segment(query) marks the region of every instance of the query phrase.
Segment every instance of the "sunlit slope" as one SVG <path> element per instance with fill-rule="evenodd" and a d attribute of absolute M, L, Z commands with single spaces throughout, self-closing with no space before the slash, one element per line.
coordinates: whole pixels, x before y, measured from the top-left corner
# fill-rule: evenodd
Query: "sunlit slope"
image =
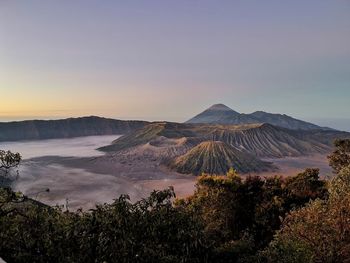
<path fill-rule="evenodd" d="M 314 140 L 303 140 L 287 130 L 268 124 L 263 124 L 259 125 L 255 125 L 248 129 L 235 130 L 229 129 L 217 129 L 212 135 L 214 140 L 222 141 L 237 148 L 260 157 L 276 158 L 290 156 L 300 156 L 304 155 L 329 152 L 330 148 L 326 145 Z"/>
<path fill-rule="evenodd" d="M 270 163 L 262 161 L 249 154 L 240 151 L 231 146 L 230 146 L 223 142 L 217 141 L 205 141 L 196 146 L 185 154 L 177 158 L 171 163 L 170 167 L 180 173 L 191 174 L 198 175 L 202 173 L 217 174 L 225 174 L 231 167 L 240 173 L 257 172 L 267 171 L 273 169 L 273 167 Z"/>
<path fill-rule="evenodd" d="M 101 148 L 101 150 L 113 152 L 149 143 L 162 137 L 170 139 L 175 139 L 186 138 L 197 143 L 210 140 L 221 141 L 242 151 L 263 158 L 276 158 L 288 156 L 299 156 L 318 153 L 324 153 L 329 151 L 329 145 L 317 138 L 323 137 L 321 131 L 314 139 L 311 132 L 308 136 L 303 133 L 299 136 L 295 131 L 277 127 L 269 124 L 228 125 L 192 124 L 185 124 L 162 122 L 160 123 L 152 123 L 128 135 L 121 137 L 112 143 L 114 144 Z M 328 134 L 326 139 L 331 140 Z"/>
<path fill-rule="evenodd" d="M 153 141 L 158 141 L 160 137 L 171 138 L 196 137 L 197 135 L 195 131 L 193 130 L 193 126 L 189 125 L 175 123 L 165 122 L 156 122 L 148 125 L 141 129 L 139 129 L 130 134 L 123 136 L 116 140 L 110 145 L 100 148 L 100 150 L 108 152 L 114 152 L 141 145 L 154 142 Z"/>

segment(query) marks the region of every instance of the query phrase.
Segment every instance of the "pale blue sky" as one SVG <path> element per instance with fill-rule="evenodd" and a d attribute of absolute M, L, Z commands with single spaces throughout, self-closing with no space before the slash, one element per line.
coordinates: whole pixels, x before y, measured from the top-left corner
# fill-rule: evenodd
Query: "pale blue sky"
<path fill-rule="evenodd" d="M 0 0 L 0 89 L 3 99 L 0 105 L 0 119 L 16 119 L 38 117 L 52 118 L 87 115 L 100 115 L 109 117 L 156 120 L 162 119 L 183 121 L 214 103 L 224 103 L 240 112 L 251 112 L 257 110 L 284 113 L 307 120 L 314 120 L 322 124 L 332 121 L 332 125 L 350 130 L 350 1 L 344 0 L 242 1 L 98 1 L 78 0 L 74 1 Z"/>

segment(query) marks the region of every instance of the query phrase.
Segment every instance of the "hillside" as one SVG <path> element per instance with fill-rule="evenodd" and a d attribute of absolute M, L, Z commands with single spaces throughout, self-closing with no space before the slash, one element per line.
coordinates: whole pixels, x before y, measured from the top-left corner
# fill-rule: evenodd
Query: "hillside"
<path fill-rule="evenodd" d="M 216 140 L 222 141 L 228 144 L 259 157 L 266 158 L 278 158 L 290 156 L 300 156 L 304 155 L 329 152 L 330 148 L 326 145 L 312 138 L 312 134 L 309 132 L 309 138 L 304 140 L 300 137 L 298 137 L 296 132 L 281 128 L 268 124 L 256 124 L 244 129 L 233 129 L 227 128 L 216 129 L 212 134 L 213 139 Z"/>
<path fill-rule="evenodd" d="M 170 165 L 171 168 L 181 173 L 199 175 L 203 173 L 216 174 L 225 174 L 231 167 L 240 173 L 257 172 L 267 171 L 273 169 L 273 167 L 270 163 L 262 161 L 249 154 L 244 153 L 231 146 L 230 146 L 223 142 L 217 141 L 205 141 L 196 146 L 185 154 L 175 159 Z"/>
<path fill-rule="evenodd" d="M 221 141 L 245 152 L 263 158 L 279 158 L 289 156 L 299 156 L 318 153 L 325 153 L 329 151 L 329 146 L 334 138 L 341 135 L 343 138 L 347 134 L 334 131 L 320 131 L 313 137 L 314 132 L 301 131 L 301 132 L 285 129 L 268 124 L 225 125 L 193 124 L 183 124 L 162 122 L 160 123 L 154 123 L 150 124 L 145 127 L 127 135 L 119 138 L 110 145 L 99 149 L 108 152 L 115 152 L 151 142 L 161 136 L 167 138 L 179 139 L 182 138 L 188 138 L 195 139 L 198 143 L 209 140 Z M 325 133 L 325 137 L 321 136 Z"/>
<path fill-rule="evenodd" d="M 304 121 L 296 119 L 284 114 L 277 114 L 269 113 L 262 111 L 257 111 L 250 114 L 249 115 L 258 120 L 262 123 L 268 123 L 276 126 L 283 127 L 288 129 L 301 130 L 329 130 L 329 128 L 321 127 L 317 125 Z"/>
<path fill-rule="evenodd" d="M 200 123 L 217 124 L 238 125 L 243 124 L 264 123 L 268 123 L 277 126 L 289 129 L 298 130 L 332 130 L 329 128 L 321 127 L 317 125 L 311 123 L 296 119 L 284 114 L 274 114 L 261 111 L 257 111 L 250 114 L 239 113 L 226 106 L 222 104 L 215 104 L 189 120 L 185 123 Z"/>
<path fill-rule="evenodd" d="M 326 154 L 330 152 L 332 141 L 336 138 L 350 138 L 350 134 L 336 131 L 320 131 L 291 130 L 267 124 L 221 125 L 217 124 L 187 124 L 163 122 L 155 122 L 119 138 L 109 145 L 99 149 L 109 153 L 115 158 L 124 162 L 150 160 L 160 165 L 165 165 L 181 173 L 195 173 L 212 169 L 217 173 L 222 172 L 228 167 L 233 165 L 236 169 L 242 173 L 265 170 L 271 168 L 259 159 L 268 158 L 275 158 L 294 157 L 318 154 Z M 215 141 L 214 146 L 207 141 Z"/>
<path fill-rule="evenodd" d="M 177 123 L 163 122 L 156 122 L 148 125 L 141 129 L 135 131 L 127 135 L 123 136 L 116 140 L 110 145 L 101 148 L 98 150 L 109 152 L 114 152 L 129 148 L 140 145 L 142 145 L 157 139 L 162 136 L 166 138 L 173 138 L 192 137 L 196 137 L 197 135 L 194 129 L 193 125 L 189 125 Z"/>
<path fill-rule="evenodd" d="M 59 138 L 66 138 L 82 136 L 100 135 L 123 134 L 129 133 L 144 126 L 148 123 L 143 121 L 130 121 L 116 120 L 92 116 L 90 117 L 73 118 L 57 120 L 36 120 L 12 122 L 4 122 L 0 123 L 0 141 L 9 141 L 32 140 Z"/>

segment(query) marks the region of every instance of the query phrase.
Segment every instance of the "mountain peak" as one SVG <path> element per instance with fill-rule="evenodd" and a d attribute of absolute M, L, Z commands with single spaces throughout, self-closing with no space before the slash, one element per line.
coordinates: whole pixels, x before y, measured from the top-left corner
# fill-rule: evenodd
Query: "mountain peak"
<path fill-rule="evenodd" d="M 235 111 L 223 104 L 214 104 L 209 108 L 205 110 L 191 119 L 186 122 L 189 123 L 216 123 L 218 119 L 219 120 L 223 120 L 233 118 L 240 115 L 239 113 Z"/>
<path fill-rule="evenodd" d="M 215 104 L 213 105 L 209 108 L 208 109 L 208 110 L 223 111 L 235 111 L 233 110 L 227 106 L 223 104 Z"/>

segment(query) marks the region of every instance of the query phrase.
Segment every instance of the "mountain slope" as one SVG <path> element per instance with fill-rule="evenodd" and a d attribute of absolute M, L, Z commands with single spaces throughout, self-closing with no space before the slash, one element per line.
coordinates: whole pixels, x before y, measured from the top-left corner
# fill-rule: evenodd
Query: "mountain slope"
<path fill-rule="evenodd" d="M 185 154 L 175 159 L 170 165 L 171 168 L 181 173 L 199 175 L 203 173 L 216 174 L 225 174 L 231 167 L 240 173 L 257 172 L 267 171 L 273 169 L 273 166 L 269 163 L 260 160 L 251 155 L 242 152 L 220 141 L 205 141 L 196 146 Z"/>
<path fill-rule="evenodd" d="M 293 118 L 287 115 L 267 113 L 262 111 L 257 111 L 251 114 L 247 114 L 239 113 L 222 104 L 216 104 L 186 122 L 187 123 L 198 123 L 221 124 L 234 125 L 243 124 L 264 123 L 268 123 L 277 126 L 289 129 L 298 130 L 332 130 L 329 128 L 321 127 L 317 125 L 307 122 Z"/>
<path fill-rule="evenodd" d="M 189 125 L 176 123 L 164 122 L 156 122 L 148 125 L 141 129 L 136 130 L 133 132 L 124 136 L 123 136 L 112 142 L 112 144 L 104 147 L 99 148 L 99 150 L 107 152 L 115 152 L 136 146 L 145 144 L 157 139 L 162 136 L 168 138 L 196 137 L 196 133 L 192 130 L 193 127 Z"/>
<path fill-rule="evenodd" d="M 6 122 L 0 123 L 0 141 L 38 140 L 43 139 L 62 138 L 66 138 L 82 136 L 101 135 L 122 134 L 129 133 L 135 130 L 143 127 L 149 123 L 142 121 L 130 121 L 116 120 L 92 116 L 90 117 L 73 118 L 58 120 L 37 120 L 13 122 Z"/>
<path fill-rule="evenodd" d="M 204 172 L 220 174 L 225 173 L 231 166 L 242 173 L 263 171 L 274 168 L 268 163 L 264 162 L 259 158 L 281 158 L 290 156 L 294 157 L 317 154 L 328 154 L 331 150 L 331 142 L 333 138 L 350 138 L 350 133 L 344 133 L 336 131 L 292 130 L 266 124 L 223 125 L 217 124 L 186 124 L 162 122 L 155 122 L 124 136 L 120 137 L 111 144 L 99 149 L 110 153 L 111 158 L 116 158 L 121 161 L 127 163 L 131 160 L 137 161 L 148 160 L 159 165 L 164 165 L 181 173 L 189 173 L 198 174 Z"/>
<path fill-rule="evenodd" d="M 288 130 L 268 124 L 256 124 L 254 125 L 250 125 L 250 128 L 240 129 L 217 129 L 212 134 L 212 138 L 226 143 L 244 151 L 259 157 L 266 158 L 278 158 L 290 156 L 294 157 L 312 154 L 322 153 L 326 153 L 330 150 L 329 146 L 319 142 L 310 138 L 307 141 L 297 137 L 293 131 Z"/>
<path fill-rule="evenodd" d="M 252 116 L 261 122 L 262 123 L 268 123 L 277 126 L 290 129 L 299 130 L 328 130 L 329 128 L 320 127 L 320 126 L 304 121 L 296 119 L 284 114 L 274 114 L 261 111 L 257 111 L 248 115 Z"/>
<path fill-rule="evenodd" d="M 341 135 L 341 137 L 349 135 L 335 131 L 320 131 L 314 136 L 314 131 L 299 131 L 286 129 L 267 124 L 224 125 L 210 124 L 185 124 L 161 122 L 162 123 L 152 123 L 140 129 L 119 138 L 111 144 L 100 149 L 107 152 L 116 152 L 133 147 L 150 143 L 157 140 L 161 137 L 169 139 L 176 139 L 185 138 L 197 144 L 204 141 L 212 140 L 225 142 L 227 144 L 242 151 L 261 158 L 280 158 L 288 156 L 300 156 L 319 153 L 326 153 L 330 151 L 330 143 L 333 138 Z"/>

